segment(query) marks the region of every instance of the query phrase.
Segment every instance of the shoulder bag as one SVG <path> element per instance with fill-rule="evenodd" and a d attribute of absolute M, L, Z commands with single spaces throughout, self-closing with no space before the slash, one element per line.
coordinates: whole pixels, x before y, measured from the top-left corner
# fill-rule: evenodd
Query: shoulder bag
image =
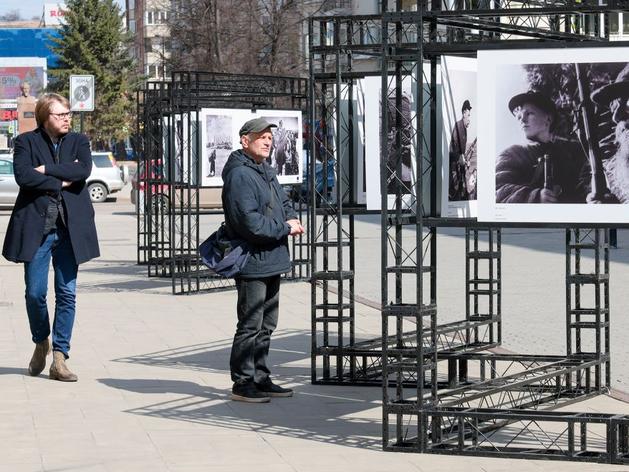
<path fill-rule="evenodd" d="M 241 238 L 230 238 L 227 229 L 225 222 L 222 222 L 218 230 L 211 234 L 199 247 L 199 252 L 203 264 L 220 276 L 230 278 L 238 276 L 246 265 L 249 259 L 251 253 L 252 245 L 249 241 Z M 277 197 L 272 182 L 268 182 L 271 193 L 271 201 L 265 212 L 265 217 L 269 217 L 273 209 Z"/>

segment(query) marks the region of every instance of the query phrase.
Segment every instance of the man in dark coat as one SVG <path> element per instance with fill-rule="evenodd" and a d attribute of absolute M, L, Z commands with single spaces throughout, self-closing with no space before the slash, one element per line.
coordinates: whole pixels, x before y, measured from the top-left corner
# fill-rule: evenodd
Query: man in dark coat
<path fill-rule="evenodd" d="M 275 156 L 276 170 L 279 175 L 284 175 L 284 166 L 286 162 L 287 155 L 286 150 L 286 130 L 283 126 L 282 120 L 279 120 L 279 125 L 276 130 L 273 134 L 273 146 L 275 149 Z"/>
<path fill-rule="evenodd" d="M 566 140 L 560 141 L 554 137 L 552 132 L 557 116 L 556 106 L 547 95 L 541 92 L 527 92 L 514 96 L 509 103 L 509 109 L 517 120 L 529 144 L 525 145 L 514 145 L 504 150 L 498 157 L 495 170 L 496 176 L 496 203 L 586 203 L 590 187 L 590 168 L 585 155 L 576 143 L 572 143 Z"/>
<path fill-rule="evenodd" d="M 211 153 L 208 158 L 209 166 L 209 171 L 207 175 L 207 177 L 214 177 L 215 175 L 216 153 L 216 149 L 213 149 Z"/>
<path fill-rule="evenodd" d="M 263 117 L 247 121 L 239 131 L 242 148 L 231 153 L 222 172 L 223 184 L 222 199 L 227 231 L 231 238 L 243 238 L 252 244 L 251 254 L 247 264 L 236 279 L 238 295 L 237 309 L 238 321 L 230 358 L 230 370 L 233 383 L 231 400 L 260 403 L 267 402 L 273 397 L 289 397 L 294 393 L 291 389 L 280 387 L 272 382 L 267 364 L 271 335 L 277 325 L 279 312 L 280 275 L 291 270 L 291 264 L 287 236 L 295 236 L 305 232 L 277 179 L 276 173 L 266 160 L 270 154 L 273 137 L 270 129 L 277 125 L 269 124 Z"/>
<path fill-rule="evenodd" d="M 70 132 L 70 104 L 63 96 L 49 93 L 38 100 L 35 112 L 38 127 L 33 131 L 21 134 L 15 139 L 14 158 L 15 179 L 20 189 L 7 229 L 2 255 L 9 261 L 25 263 L 26 306 L 33 343 L 37 344 L 28 368 L 29 375 L 38 376 L 45 368 L 47 355 L 53 350 L 53 362 L 50 368 L 50 378 L 68 382 L 77 381 L 77 376 L 67 368 L 66 361 L 69 356 L 70 344 L 75 315 L 75 296 L 78 265 L 100 255 L 94 219 L 94 213 L 85 182 L 91 171 L 92 163 L 88 137 Z M 51 258 L 55 277 L 55 314 L 52 329 L 52 344 L 49 338 L 51 334 L 50 320 L 46 302 L 48 274 Z"/>
<path fill-rule="evenodd" d="M 467 149 L 467 130 L 471 121 L 471 112 L 472 108 L 469 100 L 465 100 L 462 106 L 462 116 L 461 120 L 457 121 L 451 135 L 449 150 L 449 169 L 450 173 L 449 188 L 449 201 L 460 201 L 469 199 L 466 183 L 466 167 L 468 162 L 465 157 Z"/>

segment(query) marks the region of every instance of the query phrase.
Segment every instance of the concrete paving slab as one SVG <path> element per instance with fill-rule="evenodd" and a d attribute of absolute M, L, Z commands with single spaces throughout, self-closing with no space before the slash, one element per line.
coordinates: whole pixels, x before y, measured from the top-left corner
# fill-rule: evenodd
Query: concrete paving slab
<path fill-rule="evenodd" d="M 135 217 L 132 206 L 121 199 L 95 206 L 103 256 L 82 266 L 79 274 L 76 324 L 69 366 L 79 375 L 79 383 L 69 384 L 47 380 L 47 370 L 34 379 L 25 371 L 33 351 L 25 310 L 22 266 L 0 260 L 0 389 L 2 396 L 0 403 L 0 470 L 9 472 L 98 471 L 238 472 L 255 470 L 259 472 L 362 471 L 456 472 L 521 471 L 543 472 L 556 471 L 618 472 L 629 468 L 616 465 L 497 459 L 435 455 L 386 453 L 381 450 L 381 388 L 318 386 L 310 385 L 310 285 L 303 283 L 283 284 L 279 330 L 274 334 L 270 359 L 276 381 L 296 389 L 294 398 L 274 399 L 264 406 L 230 402 L 229 354 L 235 323 L 235 291 L 224 291 L 186 296 L 172 296 L 170 279 L 148 278 L 146 268 L 136 265 Z M 504 236 L 505 260 L 504 335 L 510 350 L 563 352 L 562 315 L 563 232 L 554 230 L 518 232 L 510 229 Z M 357 333 L 362 340 L 380 336 L 380 313 L 372 307 L 379 303 L 379 234 L 377 217 L 357 218 L 357 292 L 366 302 L 357 306 Z M 624 289 L 629 281 L 629 236 L 619 230 L 619 250 L 612 252 L 612 301 L 615 312 L 612 340 L 613 379 L 619 391 L 629 391 L 629 375 L 623 367 L 629 360 L 624 344 L 629 332 L 627 317 L 620 316 L 629 304 L 629 292 Z M 463 289 L 463 237 L 451 229 L 441 236 L 439 301 L 444 320 L 460 319 Z M 570 407 L 573 411 L 629 413 L 629 404 L 606 395 Z M 209 215 L 200 222 L 203 235 L 222 217 Z M 9 212 L 0 211 L 0 237 L 4 237 Z M 529 277 L 543 268 L 544 277 Z M 551 331 L 539 331 L 548 322 Z"/>

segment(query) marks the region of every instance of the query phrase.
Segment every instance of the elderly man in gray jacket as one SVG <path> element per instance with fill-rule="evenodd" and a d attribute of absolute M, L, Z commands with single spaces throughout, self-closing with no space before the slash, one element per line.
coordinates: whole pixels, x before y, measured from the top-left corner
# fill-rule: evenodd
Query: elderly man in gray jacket
<path fill-rule="evenodd" d="M 287 237 L 306 233 L 277 179 L 275 171 L 266 161 L 270 153 L 273 139 L 271 130 L 274 126 L 261 117 L 245 122 L 239 132 L 242 148 L 231 154 L 222 172 L 223 184 L 222 199 L 227 231 L 230 237 L 245 239 L 252 244 L 251 255 L 247 264 L 235 280 L 238 293 L 237 311 L 238 321 L 230 358 L 230 370 L 233 383 L 231 399 L 237 401 L 260 403 L 269 402 L 271 397 L 288 397 L 293 395 L 293 390 L 279 386 L 272 382 L 267 364 L 271 335 L 277 325 L 279 312 L 280 275 L 291 270 L 291 264 Z"/>

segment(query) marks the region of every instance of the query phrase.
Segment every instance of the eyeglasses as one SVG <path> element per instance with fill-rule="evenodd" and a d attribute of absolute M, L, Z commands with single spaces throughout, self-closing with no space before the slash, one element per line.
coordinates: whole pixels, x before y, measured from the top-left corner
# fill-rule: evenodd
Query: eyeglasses
<path fill-rule="evenodd" d="M 72 118 L 72 112 L 68 112 L 66 113 L 49 113 L 53 116 L 58 120 L 61 121 Z"/>

